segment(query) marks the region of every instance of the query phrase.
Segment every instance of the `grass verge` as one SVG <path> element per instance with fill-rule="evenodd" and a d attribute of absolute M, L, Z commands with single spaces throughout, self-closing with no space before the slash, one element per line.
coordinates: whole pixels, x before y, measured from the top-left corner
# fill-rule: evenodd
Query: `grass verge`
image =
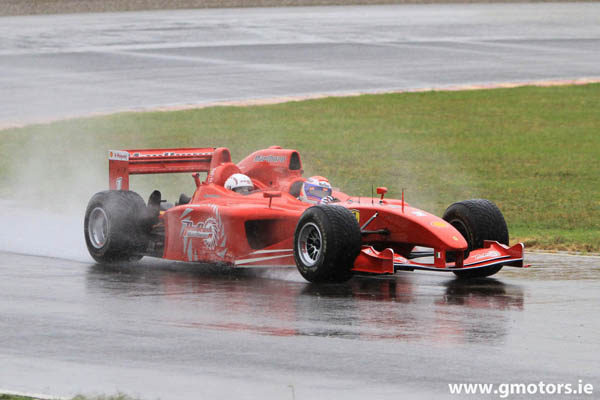
<path fill-rule="evenodd" d="M 162 0 L 34 0 L 2 0 L 0 4 L 0 16 L 15 15 L 104 12 L 113 12 L 147 10 L 180 9 L 211 8 L 256 7 L 323 6 L 342 5 L 367 5 L 400 4 L 455 3 L 465 2 L 465 0 L 172 0 L 168 1 Z M 502 0 L 506 2 L 524 2 L 529 0 Z M 493 0 L 478 0 L 479 3 L 489 3 Z M 549 0 L 533 0 L 540 2 L 545 2 Z"/>
<path fill-rule="evenodd" d="M 72 398 L 72 400 L 140 400 L 137 398 L 131 397 L 124 394 L 120 393 L 115 395 L 106 395 L 90 396 L 78 395 Z M 25 396 L 20 395 L 8 394 L 4 394 L 0 393 L 0 400 L 44 400 L 45 398 Z"/>
<path fill-rule="evenodd" d="M 439 215 L 454 201 L 479 197 L 495 201 L 506 216 L 513 239 L 523 239 L 533 247 L 561 250 L 600 251 L 600 83 L 576 86 L 548 87 L 527 87 L 471 91 L 406 93 L 323 99 L 262 106 L 240 107 L 221 107 L 171 112 L 125 113 L 102 117 L 79 119 L 2 131 L 0 153 L 0 195 L 29 199 L 48 199 L 50 194 L 65 207 L 75 198 L 74 206 L 85 207 L 80 200 L 106 187 L 106 150 L 149 147 L 212 146 L 229 146 L 236 161 L 254 150 L 275 144 L 300 150 L 306 173 L 324 175 L 348 193 L 370 195 L 372 186 L 388 186 L 390 197 L 399 197 L 403 187 L 408 202 Z M 172 199 L 181 191 L 193 191 L 192 179 L 187 176 L 135 180 L 143 193 L 155 187 L 167 192 Z"/>
<path fill-rule="evenodd" d="M 38 398 L 33 397 L 16 395 L 10 394 L 0 394 L 0 400 L 37 400 Z"/>

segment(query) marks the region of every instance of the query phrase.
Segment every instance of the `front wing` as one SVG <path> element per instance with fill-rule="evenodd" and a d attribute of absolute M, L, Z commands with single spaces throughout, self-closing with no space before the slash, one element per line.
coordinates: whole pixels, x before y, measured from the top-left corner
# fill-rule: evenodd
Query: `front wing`
<path fill-rule="evenodd" d="M 454 262 L 446 262 L 446 255 L 444 250 L 435 250 L 427 255 L 429 259 L 433 258 L 433 263 L 421 259 L 426 257 L 407 258 L 395 253 L 392 249 L 388 248 L 378 252 L 372 247 L 365 246 L 355 261 L 353 271 L 377 274 L 392 274 L 399 270 L 410 270 L 455 271 L 489 267 L 497 265 L 501 265 L 525 268 L 530 266 L 523 263 L 523 255 L 524 245 L 520 243 L 510 247 L 495 241 L 484 241 L 483 248 L 472 250 L 466 260 L 458 259 Z"/>

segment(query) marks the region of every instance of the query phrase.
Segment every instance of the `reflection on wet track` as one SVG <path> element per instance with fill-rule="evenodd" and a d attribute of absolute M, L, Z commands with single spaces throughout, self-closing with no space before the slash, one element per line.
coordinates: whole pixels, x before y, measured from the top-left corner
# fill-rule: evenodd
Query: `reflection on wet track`
<path fill-rule="evenodd" d="M 347 398 L 392 398 L 409 393 L 413 398 L 448 397 L 447 382 L 576 382 L 580 379 L 597 384 L 599 320 L 595 318 L 600 290 L 600 258 L 530 255 L 531 270 L 505 270 L 495 277 L 467 282 L 442 273 L 406 272 L 390 277 L 357 277 L 342 285 L 316 285 L 305 282 L 294 269 L 236 269 L 143 259 L 142 263 L 112 266 L 2 253 L 0 275 L 0 355 L 9 368 L 0 372 L 0 388 L 70 395 L 78 392 L 109 393 L 119 390 L 149 398 L 173 398 L 193 394 L 219 398 L 290 398 L 290 384 L 297 398 L 325 398 L 333 394 Z M 585 278 L 569 280 L 569 271 Z"/>
<path fill-rule="evenodd" d="M 162 296 L 161 303 L 177 310 L 165 323 L 191 328 L 240 331 L 280 336 L 300 335 L 370 339 L 489 342 L 499 340 L 506 334 L 505 318 L 502 314 L 482 312 L 477 310 L 523 310 L 523 291 L 518 285 L 508 285 L 491 278 L 470 282 L 451 278 L 443 282 L 439 289 L 420 284 L 405 276 L 386 278 L 360 277 L 342 285 L 318 285 L 305 282 L 286 281 L 288 277 L 297 278 L 294 270 L 236 270 L 171 263 L 152 263 L 143 266 L 135 265 L 110 267 L 99 265 L 92 266 L 87 275 L 87 284 L 90 291 L 109 298 L 116 296 Z M 468 313 L 456 313 L 449 307 L 455 305 L 473 309 Z M 477 324 L 472 323 L 473 315 L 480 315 Z"/>

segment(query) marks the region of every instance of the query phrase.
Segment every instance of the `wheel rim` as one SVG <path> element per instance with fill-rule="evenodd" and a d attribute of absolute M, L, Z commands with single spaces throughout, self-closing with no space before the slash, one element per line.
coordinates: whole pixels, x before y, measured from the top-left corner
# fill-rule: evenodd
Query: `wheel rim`
<path fill-rule="evenodd" d="M 98 249 L 102 248 L 106 243 L 108 235 L 108 218 L 106 212 L 102 208 L 98 207 L 94 208 L 90 214 L 88 225 L 88 236 L 92 246 Z"/>
<path fill-rule="evenodd" d="M 322 248 L 322 236 L 319 227 L 313 223 L 307 223 L 302 228 L 299 235 L 297 244 L 299 251 L 299 256 L 303 264 L 309 267 L 313 266 L 318 262 Z"/>

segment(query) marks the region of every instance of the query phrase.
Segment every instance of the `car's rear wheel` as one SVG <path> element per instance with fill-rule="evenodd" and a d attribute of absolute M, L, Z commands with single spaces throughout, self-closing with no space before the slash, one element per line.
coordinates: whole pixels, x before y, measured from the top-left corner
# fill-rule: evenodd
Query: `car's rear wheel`
<path fill-rule="evenodd" d="M 361 246 L 361 237 L 360 228 L 354 215 L 346 208 L 339 206 L 316 205 L 306 210 L 301 217 L 297 225 L 294 237 L 294 255 L 297 267 L 301 275 L 308 281 L 317 283 L 322 282 L 344 282 L 351 278 L 354 260 L 358 256 Z"/>
<path fill-rule="evenodd" d="M 455 203 L 448 207 L 443 216 L 444 221 L 445 220 L 458 230 L 468 243 L 468 248 L 465 253 L 465 259 L 471 250 L 475 249 L 482 248 L 484 240 L 493 240 L 503 244 L 508 245 L 509 241 L 509 236 L 507 226 L 504 218 L 501 212 L 493 202 L 483 199 L 473 199 Z M 502 265 L 463 270 L 464 271 L 453 271 L 459 278 L 473 278 L 490 276 L 501 270 Z"/>
<path fill-rule="evenodd" d="M 91 199 L 86 210 L 84 222 L 84 235 L 89 253 L 97 262 L 107 263 L 139 260 L 147 246 L 148 238 L 144 230 L 143 220 L 146 210 L 146 206 L 143 200 L 137 193 L 129 191 L 116 191 L 112 190 L 96 193 Z"/>

